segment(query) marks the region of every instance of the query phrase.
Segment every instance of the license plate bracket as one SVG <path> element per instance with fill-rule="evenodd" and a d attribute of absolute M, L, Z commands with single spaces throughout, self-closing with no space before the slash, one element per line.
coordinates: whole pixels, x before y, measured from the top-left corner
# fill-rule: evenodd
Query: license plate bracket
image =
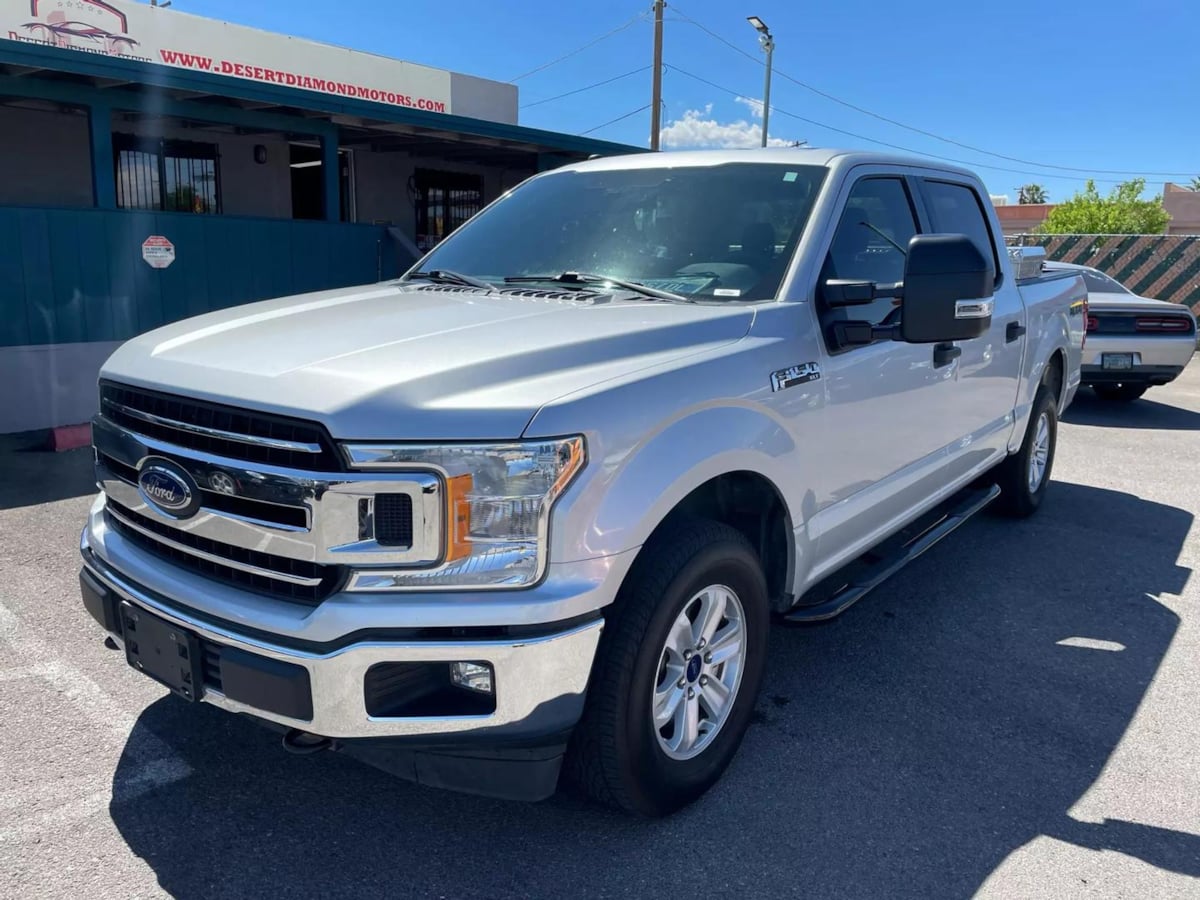
<path fill-rule="evenodd" d="M 1102 356 L 1102 368 L 1108 370 L 1128 370 L 1133 368 L 1133 353 L 1104 353 Z"/>
<path fill-rule="evenodd" d="M 127 661 L 134 668 L 155 680 L 186 700 L 198 701 L 203 693 L 200 644 L 197 636 L 147 612 L 127 601 L 123 601 L 120 608 L 122 631 Z"/>

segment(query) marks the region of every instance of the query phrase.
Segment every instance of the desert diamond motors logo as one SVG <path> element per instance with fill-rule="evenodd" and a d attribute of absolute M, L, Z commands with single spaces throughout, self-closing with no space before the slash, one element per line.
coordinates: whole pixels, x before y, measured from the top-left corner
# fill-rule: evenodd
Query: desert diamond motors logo
<path fill-rule="evenodd" d="M 25 40 L 66 49 L 82 50 L 114 56 L 133 56 L 138 42 L 129 35 L 127 18 L 124 13 L 102 0 L 30 0 L 30 13 L 34 21 L 26 22 L 22 27 L 29 35 Z M 9 32 L 10 39 L 23 39 L 19 35 Z"/>

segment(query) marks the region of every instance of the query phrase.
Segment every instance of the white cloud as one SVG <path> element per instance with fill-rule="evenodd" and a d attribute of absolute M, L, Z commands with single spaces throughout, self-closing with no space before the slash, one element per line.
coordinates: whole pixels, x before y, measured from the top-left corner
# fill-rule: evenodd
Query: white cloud
<path fill-rule="evenodd" d="M 667 123 L 659 133 L 662 147 L 679 149 L 688 148 L 709 148 L 728 149 L 759 147 L 761 138 L 761 125 L 741 119 L 722 123 L 712 115 L 712 103 L 701 109 L 686 110 L 683 116 Z M 750 107 L 752 114 L 761 119 L 762 102 L 738 97 L 738 101 Z M 793 141 L 772 136 L 768 138 L 768 147 L 790 147 Z"/>
<path fill-rule="evenodd" d="M 756 119 L 762 119 L 764 105 L 761 100 L 738 96 L 736 102 L 743 104 L 750 110 L 752 116 Z"/>

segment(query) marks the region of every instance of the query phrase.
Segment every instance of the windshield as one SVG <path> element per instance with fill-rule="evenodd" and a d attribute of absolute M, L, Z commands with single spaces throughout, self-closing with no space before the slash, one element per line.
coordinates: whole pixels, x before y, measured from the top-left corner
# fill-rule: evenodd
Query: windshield
<path fill-rule="evenodd" d="M 454 233 L 419 264 L 420 272 L 450 271 L 499 284 L 507 277 L 559 276 L 567 272 L 594 273 L 678 294 L 718 300 L 758 300 L 775 297 L 794 248 L 806 224 L 826 171 L 824 167 L 744 163 L 713 166 L 553 173 L 526 182 Z"/>

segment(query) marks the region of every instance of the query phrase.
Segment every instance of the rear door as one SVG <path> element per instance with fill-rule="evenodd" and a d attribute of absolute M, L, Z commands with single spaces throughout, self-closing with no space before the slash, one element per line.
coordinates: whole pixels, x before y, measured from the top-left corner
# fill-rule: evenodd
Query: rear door
<path fill-rule="evenodd" d="M 913 516 L 913 509 L 929 500 L 946 481 L 947 447 L 960 439 L 964 430 L 960 419 L 952 411 L 962 406 L 955 398 L 957 361 L 935 368 L 933 346 L 881 340 L 866 346 L 838 347 L 832 336 L 833 326 L 838 320 L 866 320 L 878 325 L 897 322 L 898 304 L 887 298 L 868 305 L 833 309 L 823 302 L 821 285 L 830 278 L 892 283 L 903 280 L 907 242 L 924 228 L 913 175 L 882 166 L 856 168 L 842 189 L 840 218 L 824 246 L 824 262 L 814 293 L 814 308 L 824 340 L 823 379 L 826 392 L 823 427 L 817 433 L 805 417 L 799 421 L 804 433 L 798 435 L 815 466 L 816 514 L 813 519 L 820 532 L 814 576 L 853 556 Z"/>
<path fill-rule="evenodd" d="M 1002 241 L 987 212 L 988 208 L 978 186 L 969 178 L 957 178 L 950 174 L 919 179 L 919 187 L 931 227 L 935 232 L 966 234 L 994 264 L 994 306 L 990 329 L 982 337 L 957 343 L 962 353 L 955 375 L 962 388 L 954 394 L 954 406 L 946 411 L 961 425 L 962 442 L 951 450 L 950 477 L 961 475 L 1006 452 L 1012 428 L 1012 413 L 1016 403 L 1024 348 L 1025 311 L 1019 291 L 1006 261 L 997 250 Z"/>

